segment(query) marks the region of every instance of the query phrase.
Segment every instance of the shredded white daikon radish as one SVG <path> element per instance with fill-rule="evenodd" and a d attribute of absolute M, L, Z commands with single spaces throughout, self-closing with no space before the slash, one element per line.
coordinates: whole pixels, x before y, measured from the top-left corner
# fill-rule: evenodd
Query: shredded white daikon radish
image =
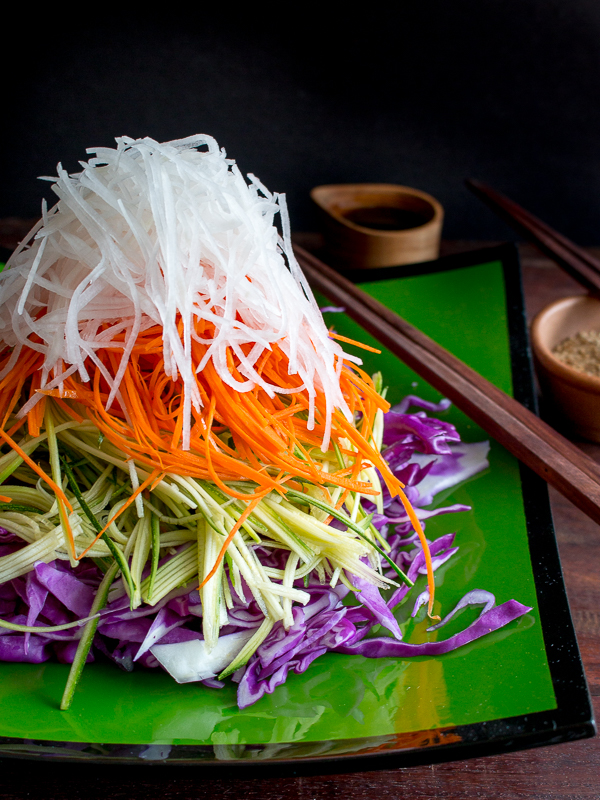
<path fill-rule="evenodd" d="M 257 359 L 276 341 L 289 360 L 289 372 L 299 376 L 311 399 L 308 428 L 314 428 L 314 399 L 317 389 L 324 392 L 328 414 L 323 449 L 328 447 L 332 412 L 339 407 L 349 419 L 350 415 L 338 384 L 343 359 L 361 363 L 348 355 L 329 336 L 312 293 L 294 257 L 284 195 L 272 194 L 252 175 L 248 184 L 235 164 L 210 136 L 200 135 L 162 144 L 150 139 L 118 138 L 116 149 L 100 148 L 87 150 L 93 156 L 79 174 L 69 175 L 60 164 L 53 188 L 60 201 L 44 214 L 29 243 L 14 253 L 0 279 L 0 338 L 15 351 L 4 373 L 16 363 L 23 345 L 44 353 L 42 389 L 61 388 L 67 376 L 77 372 L 83 382 L 89 379 L 86 362 L 98 364 L 111 388 L 107 409 L 118 395 L 120 382 L 138 333 L 155 324 L 162 325 L 165 372 L 173 381 L 180 375 L 184 385 L 183 448 L 189 448 L 191 406 L 200 407 L 201 401 L 194 379 L 190 345 L 195 335 L 194 320 L 205 319 L 214 323 L 215 334 L 198 371 L 211 359 L 222 381 L 241 392 L 259 385 L 270 394 L 287 390 L 266 381 L 256 370 Z M 96 354 L 120 336 L 121 364 L 113 379 Z M 234 378 L 227 365 L 227 347 L 239 358 L 241 381 Z M 282 236 L 273 223 L 278 213 L 281 220 Z M 183 324 L 183 337 L 177 332 L 180 319 Z"/>

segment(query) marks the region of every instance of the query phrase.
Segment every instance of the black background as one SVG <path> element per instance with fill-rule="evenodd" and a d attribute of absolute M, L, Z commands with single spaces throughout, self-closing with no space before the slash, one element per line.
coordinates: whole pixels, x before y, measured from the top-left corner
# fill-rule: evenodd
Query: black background
<path fill-rule="evenodd" d="M 51 198 L 50 188 L 35 177 L 54 174 L 57 161 L 73 172 L 88 146 L 110 146 L 119 135 L 167 140 L 201 132 L 212 134 L 246 172 L 255 172 L 271 190 L 287 192 L 293 228 L 306 231 L 316 226 L 308 193 L 312 186 L 332 182 L 381 181 L 411 185 L 433 193 L 446 208 L 445 238 L 514 239 L 513 233 L 463 187 L 464 177 L 477 177 L 504 192 L 581 244 L 600 244 L 600 2 L 596 0 L 416 0 L 412 2 L 248 4 L 239 9 L 227 4 L 96 5 L 68 12 L 21 10 L 3 32 L 3 145 L 0 151 L 0 216 L 37 216 L 42 195 Z"/>

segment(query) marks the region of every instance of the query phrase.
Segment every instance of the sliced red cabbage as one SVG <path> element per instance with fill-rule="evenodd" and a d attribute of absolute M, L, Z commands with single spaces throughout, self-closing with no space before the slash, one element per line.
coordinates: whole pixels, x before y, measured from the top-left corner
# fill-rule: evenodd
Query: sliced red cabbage
<path fill-rule="evenodd" d="M 392 410 L 384 415 L 384 422 L 383 445 L 398 449 L 402 446 L 413 444 L 423 453 L 437 453 L 441 454 L 450 452 L 449 447 L 449 442 L 460 442 L 460 436 L 453 425 L 434 418 L 427 417 L 425 413 L 407 414 Z"/>
<path fill-rule="evenodd" d="M 136 661 L 149 650 L 151 650 L 152 646 L 163 639 L 169 633 L 174 629 L 181 626 L 187 619 L 168 607 L 163 607 L 158 613 L 152 623 L 134 659 Z"/>
<path fill-rule="evenodd" d="M 83 619 L 88 615 L 92 605 L 95 594 L 94 589 L 84 583 L 72 573 L 60 570 L 52 564 L 37 562 L 34 568 L 35 574 L 39 583 L 55 596 L 67 609 Z"/>
<path fill-rule="evenodd" d="M 392 407 L 391 411 L 401 414 L 406 414 L 409 408 L 414 407 L 430 411 L 436 413 L 440 413 L 446 411 L 451 405 L 451 401 L 446 398 L 442 398 L 437 404 L 423 399 L 416 395 L 406 395 L 400 403 Z"/>
<path fill-rule="evenodd" d="M 265 694 L 271 694 L 276 687 L 284 683 L 290 670 L 298 674 L 305 671 L 314 660 L 329 650 L 335 649 L 344 642 L 353 640 L 356 630 L 355 626 L 345 620 L 347 608 L 343 606 L 334 591 L 324 589 L 320 594 L 315 591 L 316 601 L 311 600 L 304 609 L 298 606 L 293 609 L 294 623 L 287 634 L 281 632 L 283 626 L 279 623 L 252 657 L 240 678 L 237 697 L 239 708 L 245 708 L 252 704 Z M 310 614 L 310 607 L 313 602 L 324 605 L 324 595 L 327 595 L 327 607 L 307 618 L 306 611 Z"/>
<path fill-rule="evenodd" d="M 38 617 L 44 606 L 48 595 L 48 589 L 44 586 L 40 584 L 35 571 L 28 573 L 26 580 L 26 594 L 28 606 L 26 626 L 35 626 Z M 24 645 L 25 653 L 29 652 L 28 651 L 31 633 L 24 633 Z"/>
<path fill-rule="evenodd" d="M 427 631 L 430 632 L 442 628 L 459 612 L 470 606 L 485 606 L 480 614 L 485 614 L 495 606 L 495 596 L 490 592 L 483 590 L 472 590 L 465 595 L 454 608 L 438 623 L 428 628 Z"/>
<path fill-rule="evenodd" d="M 395 557 L 396 563 L 401 563 L 406 569 L 408 578 L 413 583 L 420 574 L 426 574 L 425 558 L 422 549 L 415 547 L 410 554 L 399 552 Z M 452 546 L 454 539 L 454 534 L 447 534 L 430 543 L 430 549 L 434 570 L 438 568 L 457 552 L 458 548 Z M 411 586 L 404 584 L 396 589 L 388 600 L 387 605 L 391 612 L 405 599 L 411 590 Z"/>
<path fill-rule="evenodd" d="M 358 595 L 359 602 L 371 612 L 377 622 L 389 630 L 397 640 L 402 640 L 402 633 L 397 621 L 385 601 L 381 596 L 379 589 L 358 576 L 351 575 L 350 580 L 355 587 L 360 590 L 360 595 Z"/>
<path fill-rule="evenodd" d="M 414 453 L 411 458 L 411 463 L 422 467 L 426 465 L 430 468 L 418 485 L 419 497 L 418 505 L 428 505 L 432 502 L 435 495 L 458 484 L 470 478 L 489 467 L 487 458 L 490 446 L 488 441 L 474 443 L 463 443 L 452 446 L 450 454 L 438 455 L 433 458 L 419 453 Z"/>
<path fill-rule="evenodd" d="M 385 601 L 378 589 L 357 576 L 348 576 L 358 590 L 354 607 L 341 603 L 349 591 L 346 587 L 321 585 L 313 575 L 306 588 L 301 580 L 295 584 L 310 596 L 307 605 L 293 607 L 293 623 L 288 630 L 278 621 L 246 665 L 236 672 L 239 708 L 247 707 L 283 683 L 290 671 L 303 673 L 317 657 L 329 651 L 375 657 L 388 656 L 437 655 L 453 650 L 507 624 L 530 610 L 513 599 L 496 607 L 493 594 L 480 590 L 469 591 L 443 620 L 427 630 L 436 631 L 468 606 L 484 606 L 478 618 L 465 629 L 446 640 L 415 645 L 405 642 L 392 610 L 412 592 L 408 584 L 399 585 Z M 111 591 L 108 604 L 102 611 L 93 647 L 129 671 L 135 662 L 147 668 L 164 667 L 178 682 L 201 681 L 216 688 L 225 685 L 215 677 L 225 669 L 261 624 L 264 616 L 244 583 L 245 603 L 232 591 L 233 605 L 215 648 L 208 654 L 200 629 L 201 606 L 199 593 L 194 585 L 174 590 L 153 607 L 144 605 L 132 611 L 121 585 Z M 454 426 L 427 416 L 426 411 L 441 412 L 450 405 L 446 400 L 434 405 L 411 395 L 385 415 L 385 455 L 398 478 L 407 484 L 407 493 L 420 519 L 468 510 L 467 506 L 458 504 L 427 510 L 435 495 L 487 468 L 488 443 L 461 444 Z M 43 626 L 56 625 L 87 616 L 102 575 L 92 562 L 84 562 L 74 569 L 64 560 L 47 564 L 39 562 L 27 577 L 18 578 L 0 587 L 0 615 L 9 621 L 41 628 L 38 632 L 23 634 L 0 628 L 0 660 L 41 662 L 53 657 L 71 663 L 77 646 L 79 628 L 44 634 Z M 376 513 L 375 506 L 364 500 L 364 505 L 373 516 L 373 524 L 388 537 L 391 557 L 413 582 L 426 572 L 424 554 L 403 507 L 384 490 L 384 514 Z M 452 532 L 429 543 L 434 569 L 439 569 L 457 550 Z M 261 546 L 254 548 L 264 565 L 281 570 L 285 565 L 286 553 Z M 0 557 L 22 546 L 18 538 L 0 528 Z M 380 624 L 395 637 L 372 637 L 372 628 Z M 427 589 L 415 599 L 413 616 L 428 599 Z M 411 406 L 420 410 L 407 414 Z"/>
<path fill-rule="evenodd" d="M 52 654 L 49 643 L 42 638 L 32 634 L 30 638 L 27 649 L 25 649 L 24 638 L 22 635 L 0 635 L 0 660 L 12 662 L 37 663 L 41 663 L 51 658 Z"/>
<path fill-rule="evenodd" d="M 447 653 L 499 629 L 533 609 L 514 600 L 510 600 L 483 613 L 470 625 L 464 630 L 446 640 L 416 644 L 412 644 L 382 637 L 364 639 L 354 644 L 338 646 L 334 652 L 359 655 L 375 658 L 383 657 L 404 658 L 414 656 L 432 656 Z"/>

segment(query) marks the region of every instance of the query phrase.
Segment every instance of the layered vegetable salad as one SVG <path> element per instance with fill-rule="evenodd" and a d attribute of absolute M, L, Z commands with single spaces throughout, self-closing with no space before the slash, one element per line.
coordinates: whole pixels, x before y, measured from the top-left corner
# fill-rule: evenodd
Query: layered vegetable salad
<path fill-rule="evenodd" d="M 200 135 L 167 143 L 119 138 L 116 147 L 92 150 L 80 173 L 69 175 L 60 164 L 52 187 L 58 198 L 11 257 L 0 277 L 0 660 L 38 662 L 53 658 L 72 664 L 61 708 L 70 707 L 85 662 L 108 658 L 124 669 L 163 667 L 179 682 L 201 681 L 218 688 L 229 678 L 237 682 L 240 709 L 252 704 L 327 651 L 374 656 L 440 655 L 496 629 L 530 610 L 513 600 L 496 607 L 493 595 L 474 587 L 442 620 L 434 616 L 435 570 L 456 552 L 453 533 L 428 542 L 424 520 L 436 514 L 469 512 L 465 505 L 428 509 L 435 495 L 486 468 L 487 444 L 462 444 L 454 427 L 433 416 L 446 410 L 446 400 L 435 406 L 412 396 L 390 409 L 381 376 L 366 375 L 359 359 L 343 350 L 345 339 L 328 328 L 293 254 L 284 195 L 271 194 L 254 175 L 245 177 L 210 136 Z M 481 606 L 479 619 L 450 639 L 420 644 L 405 643 L 393 611 L 402 603 L 412 603 L 414 616 L 425 605 L 434 630 L 467 605 Z M 419 575 L 425 576 L 427 589 L 414 588 Z"/>

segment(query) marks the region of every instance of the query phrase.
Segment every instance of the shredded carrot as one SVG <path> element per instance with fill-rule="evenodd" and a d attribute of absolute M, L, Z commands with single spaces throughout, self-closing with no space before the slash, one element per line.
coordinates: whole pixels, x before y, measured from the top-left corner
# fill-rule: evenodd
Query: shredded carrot
<path fill-rule="evenodd" d="M 61 501 L 66 505 L 70 512 L 74 511 L 71 504 L 61 488 L 37 465 L 7 433 L 0 428 L 0 437 L 29 465 L 50 487 L 57 497 Z"/>
<path fill-rule="evenodd" d="M 71 527 L 68 515 L 65 510 L 63 501 L 61 497 L 57 495 L 57 503 L 59 507 L 59 514 L 63 528 L 66 532 L 71 551 L 71 555 L 73 559 L 77 560 L 74 537 Z"/>
<path fill-rule="evenodd" d="M 330 338 L 346 343 L 351 344 L 367 351 L 372 352 L 377 354 L 381 354 L 381 350 L 339 334 L 331 330 L 330 329 L 329 334 Z"/>
<path fill-rule="evenodd" d="M 199 589 L 203 588 L 206 583 L 214 576 L 225 555 L 226 551 L 237 532 L 259 503 L 262 497 L 254 497 L 248 504 L 246 508 L 236 522 L 227 536 L 217 557 L 215 564 L 209 573 L 199 585 Z"/>
<path fill-rule="evenodd" d="M 43 407 L 50 396 L 72 420 L 82 421 L 82 410 L 119 452 L 152 472 L 119 513 L 123 512 L 148 485 L 167 473 L 209 480 L 232 497 L 248 500 L 248 495 L 236 491 L 230 484 L 244 479 L 256 485 L 243 519 L 228 537 L 227 543 L 259 500 L 273 490 L 284 494 L 286 484 L 307 481 L 322 486 L 337 486 L 344 490 L 335 506 L 342 507 L 350 491 L 372 496 L 378 492 L 369 483 L 359 479 L 360 473 L 370 464 L 378 469 L 392 496 L 399 496 L 420 539 L 426 556 L 431 613 L 433 601 L 433 573 L 431 559 L 422 528 L 399 483 L 371 440 L 378 409 L 386 413 L 390 406 L 377 392 L 369 375 L 347 362 L 340 366 L 340 388 L 351 414 L 361 421 L 356 424 L 337 409 L 331 417 L 331 437 L 345 457 L 346 467 L 324 469 L 310 453 L 321 446 L 329 413 L 323 391 L 311 399 L 299 376 L 289 372 L 289 359 L 276 343 L 259 357 L 255 367 L 265 380 L 288 393 L 269 396 L 259 385 L 243 393 L 223 382 L 211 360 L 198 369 L 215 334 L 214 324 L 206 320 L 199 321 L 191 343 L 192 372 L 202 406 L 193 408 L 189 450 L 182 447 L 185 406 L 183 378 L 172 379 L 165 374 L 161 327 L 153 326 L 138 335 L 121 382 L 119 394 L 110 409 L 106 408 L 110 387 L 104 375 L 116 377 L 126 337 L 124 332 L 97 354 L 103 368 L 95 364 L 85 365 L 91 376 L 90 384 L 84 384 L 74 375 L 66 377 L 60 389 L 48 391 L 40 389 L 42 354 L 24 346 L 19 362 L 0 380 L 0 436 L 52 489 L 58 499 L 72 510 L 64 493 L 26 454 L 12 438 L 24 420 L 15 422 L 8 433 L 4 429 L 20 397 L 40 397 L 26 415 L 29 434 L 37 436 L 43 423 Z M 227 349 L 228 370 L 236 380 L 244 380 L 238 369 L 253 345 L 249 344 L 237 350 Z M 332 337 L 374 352 L 380 351 L 332 332 Z M 314 426 L 310 431 L 305 420 L 313 402 Z M 5 349 L 0 355 L 0 369 L 7 365 L 11 354 Z M 220 439 L 218 432 L 227 432 L 232 440 Z M 104 532 L 118 515 L 106 524 Z M 92 544 L 79 557 L 86 555 Z"/>
<path fill-rule="evenodd" d="M 428 616 L 432 619 L 440 619 L 439 617 L 432 614 L 434 601 L 435 589 L 435 585 L 432 560 L 427 540 L 424 533 L 422 526 L 411 504 L 402 490 L 399 494 L 400 500 L 419 538 L 423 551 L 425 559 L 427 572 L 427 579 L 429 592 L 428 609 Z"/>
<path fill-rule="evenodd" d="M 77 558 L 78 561 L 85 556 L 89 551 L 98 541 L 107 530 L 113 522 L 117 520 L 127 508 L 129 508 L 138 496 L 143 493 L 146 488 L 152 484 L 153 486 L 165 476 L 157 469 L 150 475 L 146 479 L 132 494 L 119 510 L 110 519 L 103 528 L 96 536 L 92 542 Z"/>

